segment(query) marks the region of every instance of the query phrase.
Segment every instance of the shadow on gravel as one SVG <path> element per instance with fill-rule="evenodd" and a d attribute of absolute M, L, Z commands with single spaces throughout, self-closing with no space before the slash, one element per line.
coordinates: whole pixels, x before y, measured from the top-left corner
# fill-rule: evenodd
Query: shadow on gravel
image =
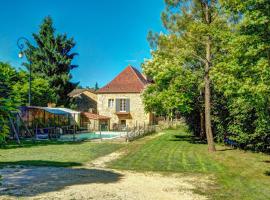
<path fill-rule="evenodd" d="M 2 177 L 0 191 L 0 195 L 7 195 L 11 197 L 29 197 L 38 195 L 44 193 L 49 192 L 58 191 L 68 186 L 84 184 L 99 183 L 110 183 L 119 181 L 123 176 L 122 174 L 116 173 L 112 171 L 106 170 L 95 169 L 75 168 L 51 167 L 17 166 L 18 167 L 0 169 L 0 173 Z"/>

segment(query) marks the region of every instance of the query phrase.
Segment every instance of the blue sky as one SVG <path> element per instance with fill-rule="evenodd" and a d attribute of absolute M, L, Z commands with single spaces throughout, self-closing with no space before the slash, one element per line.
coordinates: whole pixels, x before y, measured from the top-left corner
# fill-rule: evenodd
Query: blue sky
<path fill-rule="evenodd" d="M 73 36 L 77 44 L 74 51 L 79 53 L 79 56 L 74 60 L 74 64 L 78 64 L 79 68 L 73 70 L 73 81 L 79 81 L 82 86 L 93 86 L 97 81 L 101 87 L 112 79 L 123 69 L 130 64 L 140 69 L 141 64 L 145 58 L 150 58 L 150 48 L 146 38 L 149 30 L 159 32 L 163 30 L 162 24 L 160 19 L 161 13 L 164 8 L 164 4 L 163 0 L 137 0 L 133 1 L 125 0 L 30 0 L 2 0 L 1 5 L 0 20 L 1 24 L 0 33 L 0 61 L 8 62 L 17 68 L 20 67 L 22 61 L 17 57 L 18 51 L 16 43 L 18 37 L 23 36 L 32 40 L 32 33 L 37 32 L 42 19 L 46 16 L 50 15 L 54 21 L 54 25 L 58 32 L 68 34 L 68 36 Z"/>

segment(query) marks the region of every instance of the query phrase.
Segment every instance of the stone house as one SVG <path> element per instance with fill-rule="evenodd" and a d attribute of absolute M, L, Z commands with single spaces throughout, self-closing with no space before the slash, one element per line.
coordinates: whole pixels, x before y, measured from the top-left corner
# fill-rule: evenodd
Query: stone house
<path fill-rule="evenodd" d="M 73 104 L 75 105 L 75 109 L 81 112 L 84 112 L 97 113 L 97 96 L 94 90 L 90 89 L 74 89 L 73 91 L 68 94 L 68 95 L 72 100 Z"/>
<path fill-rule="evenodd" d="M 98 115 L 97 112 L 97 95 L 94 90 L 90 89 L 75 89 L 67 95 L 71 98 L 76 110 L 80 112 L 80 127 L 90 130 L 101 130 L 99 129 L 107 130 L 110 118 L 105 116 Z"/>
<path fill-rule="evenodd" d="M 118 75 L 110 82 L 106 85 L 100 89 L 96 91 L 97 97 L 97 109 L 99 115 L 110 117 L 109 124 L 110 129 L 114 129 L 119 126 L 124 127 L 130 127 L 147 125 L 152 123 L 153 119 L 153 114 L 145 112 L 143 103 L 141 95 L 143 91 L 149 82 L 147 80 L 137 69 L 131 66 L 128 66 Z"/>

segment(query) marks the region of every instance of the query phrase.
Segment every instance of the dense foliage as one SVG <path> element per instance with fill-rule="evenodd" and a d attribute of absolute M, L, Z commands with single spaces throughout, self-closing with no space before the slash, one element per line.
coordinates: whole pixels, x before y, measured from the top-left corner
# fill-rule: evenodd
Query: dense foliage
<path fill-rule="evenodd" d="M 18 96 L 13 92 L 12 87 L 18 80 L 18 78 L 16 70 L 12 68 L 9 64 L 3 63 L 0 62 L 0 143 L 2 143 L 4 139 L 7 135 L 9 132 L 9 128 L 10 124 L 9 123 L 9 119 L 11 116 L 11 111 L 16 110 L 16 105 L 17 107 L 19 100 L 20 102 L 19 96 Z"/>
<path fill-rule="evenodd" d="M 17 71 L 15 68 L 8 64 L 0 62 L 0 144 L 4 138 L 8 134 L 10 129 L 10 125 L 9 118 L 13 118 L 12 111 L 17 111 L 19 106 L 23 106 L 28 105 L 29 77 L 28 73 L 22 70 Z M 54 95 L 53 90 L 51 89 L 47 80 L 39 78 L 32 78 L 32 101 L 33 105 L 46 106 L 48 102 L 50 102 Z"/>
<path fill-rule="evenodd" d="M 71 52 L 75 45 L 73 38 L 68 38 L 66 34 L 55 34 L 55 30 L 53 26 L 53 22 L 50 17 L 46 17 L 41 25 L 38 33 L 34 33 L 33 35 L 36 45 L 34 45 L 27 43 L 28 48 L 24 51 L 29 62 L 24 64 L 28 69 L 31 62 L 31 69 L 34 77 L 38 77 L 39 80 L 44 79 L 48 80 L 49 86 L 51 88 L 55 95 L 53 99 L 51 99 L 54 104 L 68 106 L 70 102 L 70 100 L 67 94 L 76 88 L 77 84 L 71 82 L 71 70 L 78 66 L 72 64 L 73 58 L 78 54 Z"/>
<path fill-rule="evenodd" d="M 269 102 L 270 60 L 270 30 L 269 1 L 264 0 L 258 1 L 253 0 L 245 1 L 172 1 L 168 0 L 166 9 L 162 16 L 164 25 L 168 29 L 168 34 L 149 34 L 150 44 L 155 47 L 152 53 L 152 59 L 147 61 L 143 65 L 144 71 L 149 78 L 153 79 L 154 84 L 147 88 L 144 94 L 144 100 L 147 110 L 160 114 L 172 117 L 178 112 L 185 118 L 194 134 L 204 137 L 205 133 L 205 101 L 204 97 L 205 72 L 204 68 L 205 60 L 205 44 L 209 35 L 211 39 L 211 67 L 209 73 L 211 84 L 211 119 L 215 140 L 222 141 L 227 137 L 240 147 L 264 151 L 269 151 L 270 145 L 270 106 Z M 213 24 L 204 26 L 200 5 L 204 3 L 215 4 L 215 14 L 212 19 Z"/>
<path fill-rule="evenodd" d="M 270 101 L 269 97 L 270 91 L 270 8 L 270 2 L 266 0 L 255 1 L 255 0 L 247 1 L 224 1 L 224 6 L 226 10 L 233 18 L 229 18 L 235 23 L 231 24 L 233 30 L 228 37 L 224 38 L 225 44 L 222 48 L 225 56 L 220 57 L 216 66 L 211 73 L 217 90 L 223 93 L 227 100 L 227 108 L 229 112 L 227 119 L 227 127 L 226 132 L 230 133 L 232 139 L 236 141 L 241 146 L 246 147 L 248 146 L 258 150 L 270 150 Z"/>
<path fill-rule="evenodd" d="M 157 47 L 155 54 L 159 54 L 160 55 L 155 57 L 161 57 L 168 54 L 172 59 L 164 60 L 163 58 L 158 61 L 150 61 L 143 67 L 148 74 L 149 63 L 154 62 L 163 67 L 169 65 L 174 65 L 172 60 L 173 59 L 177 59 L 178 64 L 175 64 L 182 70 L 189 70 L 191 75 L 196 77 L 197 81 L 197 97 L 192 96 L 189 89 L 185 90 L 187 92 L 181 92 L 176 84 L 174 94 L 181 93 L 186 93 L 184 98 L 188 97 L 190 102 L 192 102 L 192 109 L 188 109 L 189 113 L 185 112 L 181 114 L 184 115 L 188 114 L 191 124 L 196 115 L 190 116 L 191 111 L 195 109 L 200 112 L 197 118 L 200 120 L 198 131 L 200 129 L 200 135 L 206 135 L 209 151 L 215 151 L 213 140 L 211 113 L 212 108 L 210 104 L 211 96 L 211 88 L 209 72 L 212 68 L 213 64 L 220 53 L 220 37 L 225 34 L 228 29 L 227 27 L 226 20 L 222 15 L 217 1 L 204 1 L 200 0 L 178 1 L 171 1 L 167 0 L 166 3 L 167 4 L 166 9 L 162 14 L 163 23 L 170 34 L 157 36 L 152 40 L 151 44 L 156 43 Z M 180 97 L 176 97 L 176 101 L 172 100 L 169 102 L 175 106 L 179 106 L 179 99 L 183 99 Z M 189 81 L 187 74 L 184 82 L 182 77 L 180 80 L 180 85 Z M 153 76 L 154 82 L 158 81 L 159 77 Z M 181 107 L 188 107 L 185 102 Z M 157 69 L 153 69 L 157 73 L 161 73 Z M 170 83 L 170 78 L 166 80 Z M 151 38 L 153 38 L 153 33 Z"/>
<path fill-rule="evenodd" d="M 72 83 L 70 71 L 77 66 L 71 64 L 72 60 L 78 54 L 74 53 L 70 53 L 75 44 L 72 38 L 70 39 L 64 34 L 55 35 L 55 31 L 53 27 L 52 18 L 48 17 L 44 19 L 38 34 L 32 34 L 36 42 L 36 46 L 35 46 L 27 42 L 27 48 L 24 52 L 26 55 L 28 63 L 24 63 L 28 71 L 18 70 L 6 63 L 0 63 L 0 141 L 1 143 L 10 131 L 10 124 L 9 120 L 12 116 L 11 111 L 16 111 L 18 107 L 28 105 L 29 78 L 29 70 L 31 65 L 32 78 L 31 83 L 32 87 L 31 92 L 31 105 L 40 106 L 47 106 L 47 103 L 52 102 L 56 103 L 59 105 L 69 105 L 69 98 L 67 94 L 75 88 L 77 84 Z"/>
<path fill-rule="evenodd" d="M 54 90 L 50 87 L 48 79 L 44 79 L 39 77 L 33 77 L 31 81 L 31 105 L 42 106 L 47 106 L 48 102 L 53 102 L 54 98 L 55 100 L 55 95 Z M 29 74 L 24 71 L 19 71 L 18 73 L 18 77 L 19 81 L 18 81 L 14 84 L 12 88 L 16 94 L 20 96 L 21 100 L 20 106 L 21 105 L 28 105 L 28 101 L 29 81 Z"/>

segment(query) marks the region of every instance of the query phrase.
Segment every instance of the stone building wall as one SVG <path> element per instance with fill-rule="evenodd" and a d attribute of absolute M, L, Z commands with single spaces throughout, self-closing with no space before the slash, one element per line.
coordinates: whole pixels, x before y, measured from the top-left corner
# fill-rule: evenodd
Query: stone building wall
<path fill-rule="evenodd" d="M 128 127 L 132 127 L 136 125 L 138 126 L 139 125 L 143 126 L 144 124 L 147 125 L 150 123 L 150 114 L 145 112 L 144 110 L 144 106 L 142 100 L 141 94 L 139 93 L 123 93 L 121 94 L 97 94 L 97 102 L 98 114 L 110 117 L 110 126 L 111 130 L 113 128 L 114 124 L 120 124 L 121 120 L 126 120 L 126 123 Z M 125 98 L 130 99 L 130 110 L 129 114 L 117 114 L 116 111 L 116 99 L 122 99 L 120 98 Z M 108 107 L 108 100 L 110 99 L 114 99 L 114 106 L 111 108 Z"/>
<path fill-rule="evenodd" d="M 83 112 L 86 112 L 97 113 L 97 95 L 93 93 L 86 91 L 84 91 L 84 92 L 80 94 L 73 97 L 72 99 L 76 106 L 76 110 Z"/>

